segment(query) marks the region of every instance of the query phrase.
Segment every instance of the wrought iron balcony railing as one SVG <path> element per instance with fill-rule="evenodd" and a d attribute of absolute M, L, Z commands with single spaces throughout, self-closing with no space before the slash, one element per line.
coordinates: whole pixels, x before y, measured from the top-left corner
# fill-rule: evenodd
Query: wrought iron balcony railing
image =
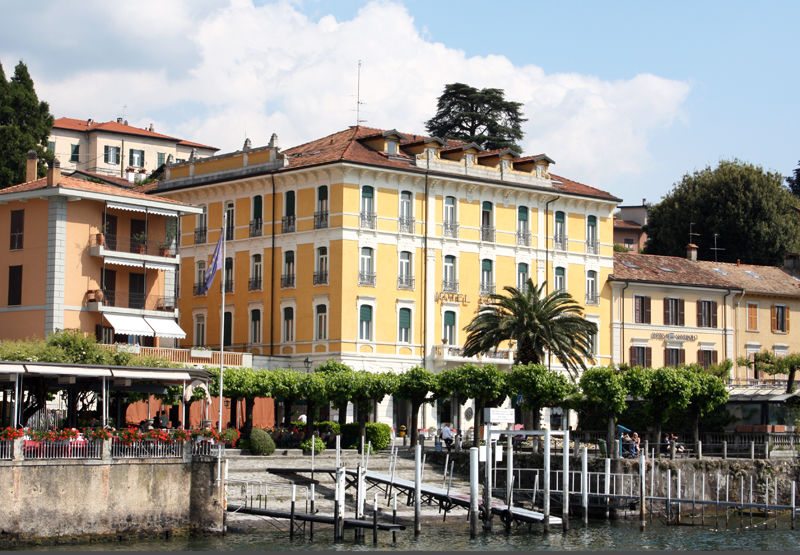
<path fill-rule="evenodd" d="M 481 226 L 481 241 L 490 242 L 495 242 L 495 228 L 492 226 Z"/>
<path fill-rule="evenodd" d="M 554 247 L 555 249 L 564 251 L 567 250 L 567 235 L 554 235 Z"/>
<path fill-rule="evenodd" d="M 401 275 L 398 278 L 398 289 L 414 289 L 415 285 L 415 278 L 411 276 Z"/>
<path fill-rule="evenodd" d="M 291 288 L 295 286 L 295 274 L 285 274 L 281 276 L 281 288 Z M 315 283 L 316 285 L 316 280 Z"/>
<path fill-rule="evenodd" d="M 493 284 L 485 284 L 481 283 L 479 291 L 481 296 L 486 296 L 491 295 L 495 293 L 495 285 Z"/>
<path fill-rule="evenodd" d="M 517 245 L 530 246 L 531 242 L 531 233 L 528 231 L 517 231 Z"/>
<path fill-rule="evenodd" d="M 263 221 L 260 219 L 255 219 L 250 221 L 249 228 L 249 237 L 258 237 L 262 236 L 263 228 Z"/>
<path fill-rule="evenodd" d="M 363 286 L 369 286 L 374 287 L 376 283 L 376 273 L 359 272 L 358 285 Z"/>
<path fill-rule="evenodd" d="M 586 252 L 590 254 L 598 254 L 599 252 L 599 245 L 597 241 L 587 241 L 586 244 Z"/>
<path fill-rule="evenodd" d="M 284 216 L 282 219 L 282 233 L 292 233 L 296 231 L 296 216 Z"/>
<path fill-rule="evenodd" d="M 314 217 L 314 228 L 317 229 L 328 228 L 328 210 L 315 212 Z"/>
<path fill-rule="evenodd" d="M 248 286 L 248 291 L 257 291 L 262 289 L 262 280 L 261 276 L 257 276 L 249 279 Z"/>
<path fill-rule="evenodd" d="M 453 293 L 458 293 L 459 289 L 459 282 L 456 280 L 442 280 L 442 292 Z"/>
<path fill-rule="evenodd" d="M 318 272 L 314 272 L 313 279 L 313 285 L 328 284 L 328 271 L 320 271 Z"/>
<path fill-rule="evenodd" d="M 372 212 L 366 212 L 362 211 L 360 214 L 360 227 L 367 229 L 376 229 L 376 219 L 377 221 L 376 213 Z"/>
<path fill-rule="evenodd" d="M 443 227 L 443 234 L 445 237 L 458 238 L 459 232 L 459 224 L 455 222 L 444 222 Z"/>
<path fill-rule="evenodd" d="M 402 218 L 402 217 L 398 219 L 399 228 L 399 232 L 404 233 L 414 233 L 415 229 L 415 218 Z"/>
<path fill-rule="evenodd" d="M 201 227 L 199 228 L 195 228 L 194 233 L 194 244 L 202 244 L 207 242 L 207 227 Z"/>

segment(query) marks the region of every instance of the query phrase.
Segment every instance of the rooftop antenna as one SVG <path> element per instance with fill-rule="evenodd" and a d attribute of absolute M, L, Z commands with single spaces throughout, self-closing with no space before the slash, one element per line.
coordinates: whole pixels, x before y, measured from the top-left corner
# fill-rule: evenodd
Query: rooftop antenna
<path fill-rule="evenodd" d="M 689 237 L 689 243 L 692 244 L 693 242 L 693 237 L 700 236 L 701 234 L 693 232 L 692 229 L 695 224 L 694 222 L 690 222 Z"/>
<path fill-rule="evenodd" d="M 357 85 L 357 93 L 356 122 L 356 126 L 363 122 L 365 122 L 368 120 L 360 120 L 360 107 L 363 103 L 360 100 L 360 75 L 362 62 L 359 58 L 358 62 Z"/>
<path fill-rule="evenodd" d="M 126 116 L 127 105 L 123 105 L 122 110 L 122 118 L 123 120 L 127 117 Z"/>
<path fill-rule="evenodd" d="M 719 233 L 715 233 L 713 234 L 714 240 L 714 246 L 711 250 L 715 251 L 714 252 L 715 262 L 717 262 L 717 251 L 726 250 L 725 248 L 718 248 L 717 245 L 717 239 L 719 235 Z"/>

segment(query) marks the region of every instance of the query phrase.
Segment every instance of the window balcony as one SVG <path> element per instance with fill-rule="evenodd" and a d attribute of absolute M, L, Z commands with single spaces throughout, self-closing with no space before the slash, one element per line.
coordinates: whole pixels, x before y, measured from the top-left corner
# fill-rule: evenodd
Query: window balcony
<path fill-rule="evenodd" d="M 374 273 L 359 272 L 358 281 L 358 285 L 362 286 L 366 286 L 375 287 L 376 283 L 376 274 Z"/>
<path fill-rule="evenodd" d="M 169 243 L 164 240 L 150 240 L 143 234 L 137 234 L 133 236 L 124 236 L 98 233 L 90 234 L 89 246 L 91 256 L 103 256 L 103 254 L 109 252 L 139 254 L 172 258 L 177 257 L 177 247 L 172 239 Z M 136 257 L 123 257 L 130 258 L 136 259 Z"/>
<path fill-rule="evenodd" d="M 400 233 L 408 233 L 413 234 L 415 230 L 415 218 L 398 218 L 399 230 Z"/>
<path fill-rule="evenodd" d="M 485 284 L 481 283 L 479 291 L 480 291 L 480 296 L 486 296 L 491 295 L 495 293 L 495 285 L 493 284 Z"/>
<path fill-rule="evenodd" d="M 314 217 L 314 228 L 317 229 L 328 228 L 328 210 L 315 212 Z"/>
<path fill-rule="evenodd" d="M 12 232 L 10 235 L 10 250 L 18 250 L 23 248 L 23 242 L 24 232 Z"/>
<path fill-rule="evenodd" d="M 88 299 L 90 310 L 103 309 L 99 307 L 108 307 L 155 311 L 174 311 L 177 304 L 175 296 L 156 296 L 138 292 L 120 291 L 112 289 L 103 289 L 105 290 L 90 291 Z"/>
<path fill-rule="evenodd" d="M 281 276 L 281 288 L 291 288 L 295 287 L 295 274 L 285 274 Z M 315 283 L 316 285 L 316 280 Z"/>
<path fill-rule="evenodd" d="M 194 244 L 203 244 L 207 242 L 207 230 L 206 226 L 201 228 L 195 228 L 194 233 Z"/>
<path fill-rule="evenodd" d="M 596 241 L 587 241 L 586 244 L 586 252 L 589 254 L 599 254 L 599 243 Z"/>
<path fill-rule="evenodd" d="M 293 216 L 284 216 L 282 219 L 282 233 L 292 233 L 296 231 L 296 217 L 292 215 Z M 316 226 L 316 219 L 315 221 L 315 228 Z"/>
<path fill-rule="evenodd" d="M 262 280 L 261 276 L 257 276 L 259 277 L 254 277 L 249 279 L 248 286 L 248 291 L 257 291 L 262 289 Z"/>
<path fill-rule="evenodd" d="M 459 227 L 458 223 L 452 222 L 444 222 L 443 227 L 443 236 L 445 237 L 458 238 L 459 234 Z"/>
<path fill-rule="evenodd" d="M 567 251 L 567 235 L 554 235 L 554 249 L 558 250 Z"/>
<path fill-rule="evenodd" d="M 398 286 L 397 284 L 398 289 L 406 289 L 413 290 L 415 286 L 415 279 L 410 276 L 400 275 L 398 278 Z"/>
<path fill-rule="evenodd" d="M 228 293 L 232 293 L 233 291 L 233 286 L 234 284 L 232 279 L 226 279 L 224 283 L 225 285 L 225 292 Z"/>
<path fill-rule="evenodd" d="M 204 286 L 204 282 L 195 282 L 193 286 L 193 294 L 196 296 L 200 295 L 204 295 L 207 293 L 203 291 Z"/>
<path fill-rule="evenodd" d="M 481 241 L 490 242 L 495 242 L 495 228 L 492 226 L 481 226 Z"/>
<path fill-rule="evenodd" d="M 376 222 L 377 218 L 376 213 L 372 212 L 366 212 L 362 211 L 360 214 L 360 227 L 367 229 L 376 229 Z"/>
<path fill-rule="evenodd" d="M 313 285 L 328 284 L 328 271 L 323 271 L 321 272 L 314 272 L 313 279 Z"/>
<path fill-rule="evenodd" d="M 260 219 L 255 219 L 250 221 L 249 228 L 249 237 L 258 237 L 262 236 L 263 228 L 263 221 Z"/>
<path fill-rule="evenodd" d="M 228 222 L 225 230 L 226 234 L 225 241 L 230 241 L 234 240 L 234 226 L 232 222 Z"/>
<path fill-rule="evenodd" d="M 528 231 L 517 231 L 516 237 L 517 239 L 517 245 L 527 246 L 531 246 L 531 233 Z"/>
<path fill-rule="evenodd" d="M 597 293 L 595 292 L 588 292 L 586 295 L 586 305 L 598 305 L 599 303 L 599 298 Z"/>
<path fill-rule="evenodd" d="M 459 293 L 459 284 L 457 280 L 442 280 L 442 292 L 451 293 Z"/>

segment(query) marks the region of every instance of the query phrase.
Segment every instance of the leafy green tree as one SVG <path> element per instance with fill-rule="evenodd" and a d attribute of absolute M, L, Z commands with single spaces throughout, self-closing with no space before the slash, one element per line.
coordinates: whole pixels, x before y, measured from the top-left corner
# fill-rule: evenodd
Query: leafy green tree
<path fill-rule="evenodd" d="M 627 392 L 623 375 L 612 366 L 610 367 L 597 367 L 586 370 L 580 378 L 580 387 L 587 402 L 601 408 L 607 419 L 607 444 L 610 450 L 614 444 L 616 425 L 616 418 L 627 408 L 626 397 Z"/>
<path fill-rule="evenodd" d="M 305 400 L 307 405 L 306 414 L 306 437 L 311 437 L 316 429 L 317 412 L 320 406 L 327 402 L 328 398 L 328 382 L 325 375 L 321 373 L 316 372 L 302 375 L 299 377 L 298 390 L 301 398 Z"/>
<path fill-rule="evenodd" d="M 292 419 L 292 407 L 296 401 L 302 399 L 302 394 L 300 390 L 300 375 L 297 371 L 288 369 L 278 369 L 272 371 L 272 386 L 273 396 L 276 402 L 282 401 L 284 405 L 284 420 L 283 425 L 288 427 L 291 423 Z"/>
<path fill-rule="evenodd" d="M 526 121 L 521 112 L 522 103 L 506 100 L 502 89 L 490 88 L 478 89 L 462 83 L 446 84 L 438 100 L 436 114 L 426 122 L 426 129 L 431 135 L 443 138 L 452 138 L 474 143 L 485 149 L 511 149 L 517 152 L 522 152 L 517 142 L 523 138 L 521 124 Z"/>
<path fill-rule="evenodd" d="M 0 146 L 0 189 L 26 181 L 26 155 L 29 150 L 35 150 L 40 160 L 38 171 L 40 176 L 45 173 L 45 161 L 52 159 L 53 154 L 46 150 L 46 142 L 53 125 L 53 117 L 50 113 L 48 104 L 38 99 L 34 88 L 34 84 L 24 63 L 20 61 L 16 66 L 11 81 L 7 80 L 1 64 L 0 67 Z"/>
<path fill-rule="evenodd" d="M 338 422 L 340 425 L 346 423 L 346 417 L 347 405 L 351 398 L 352 382 L 352 378 L 353 370 L 348 366 L 333 360 L 329 360 L 324 364 L 316 368 L 315 372 L 320 373 L 325 377 L 327 384 L 327 391 L 330 402 L 337 408 L 338 414 Z"/>
<path fill-rule="evenodd" d="M 763 351 L 756 354 L 752 362 L 743 357 L 738 361 L 740 365 L 755 365 L 757 369 L 771 375 L 780 374 L 787 374 L 787 384 L 786 393 L 793 393 L 797 370 L 800 366 L 800 353 L 791 353 L 784 357 L 775 357 L 774 354 L 768 351 Z"/>
<path fill-rule="evenodd" d="M 699 440 L 699 420 L 727 402 L 728 398 L 728 392 L 722 379 L 705 371 L 699 367 L 686 367 L 681 369 L 692 383 L 688 409 L 693 425 L 693 441 L 696 445 Z"/>
<path fill-rule="evenodd" d="M 800 162 L 798 162 L 798 167 L 793 170 L 793 174 L 787 177 L 786 180 L 787 187 L 792 194 L 796 197 L 800 198 Z"/>
<path fill-rule="evenodd" d="M 575 386 L 562 374 L 550 370 L 541 364 L 527 364 L 523 365 L 514 365 L 507 377 L 508 391 L 511 395 L 518 394 L 522 395 L 522 408 L 532 411 L 534 429 L 539 429 L 541 408 L 548 407 L 564 406 L 567 400 L 576 390 Z"/>
<path fill-rule="evenodd" d="M 476 438 L 483 425 L 483 408 L 497 406 L 508 396 L 508 389 L 505 374 L 499 371 L 495 365 L 489 364 L 478 366 L 471 363 L 466 363 L 458 367 L 444 370 L 439 377 L 440 385 L 439 396 L 448 391 L 454 393 L 460 401 L 474 398 L 475 406 L 475 428 Z"/>
<path fill-rule="evenodd" d="M 385 396 L 393 391 L 396 383 L 396 375 L 390 372 L 376 373 L 362 370 L 352 374 L 352 387 L 350 393 L 350 400 L 356 408 L 359 427 L 359 438 L 366 435 L 366 424 L 375 402 L 380 402 Z"/>
<path fill-rule="evenodd" d="M 418 431 L 419 409 L 426 402 L 433 402 L 438 386 L 438 380 L 436 375 L 424 368 L 417 366 L 406 371 L 398 375 L 394 395 L 411 403 L 411 411 L 410 440 L 412 446 L 417 444 L 418 440 Z"/>
<path fill-rule="evenodd" d="M 557 290 L 545 295 L 546 282 L 536 287 L 530 278 L 523 290 L 509 286 L 503 287 L 508 295 L 490 294 L 490 302 L 480 308 L 477 315 L 465 328 L 468 333 L 463 355 L 470 357 L 496 348 L 504 341 L 516 341 L 515 364 L 523 365 L 544 363 L 547 351 L 556 357 L 575 381 L 580 371 L 586 369 L 585 359 L 592 360 L 592 340 L 598 326 L 582 317 L 582 308 L 567 291 Z"/>
<path fill-rule="evenodd" d="M 800 218 L 796 209 L 797 199 L 783 185 L 781 175 L 765 171 L 760 167 L 734 160 L 722 161 L 715 170 L 710 167 L 686 175 L 661 202 L 651 207 L 648 214 L 646 253 L 675 256 L 685 256 L 690 229 L 700 236 L 692 236 L 692 241 L 698 245 L 700 258 L 710 258 L 714 251 L 714 233 L 718 234 L 716 246 L 725 250 L 717 251 L 719 260 L 727 262 L 741 261 L 749 264 L 772 265 L 782 264 L 785 252 L 796 252 L 800 243 L 797 230 Z"/>
<path fill-rule="evenodd" d="M 681 371 L 670 367 L 663 367 L 647 371 L 649 375 L 649 386 L 643 398 L 648 402 L 655 428 L 655 444 L 660 446 L 662 426 L 666 416 L 673 412 L 685 410 L 690 402 L 693 391 L 694 383 L 687 375 L 685 371 Z"/>
<path fill-rule="evenodd" d="M 243 436 L 249 439 L 253 426 L 253 415 L 255 400 L 260 397 L 269 397 L 273 395 L 273 375 L 271 371 L 240 367 L 225 368 L 223 394 L 227 397 L 235 400 L 244 399 L 245 403 L 245 422 L 243 428 Z"/>

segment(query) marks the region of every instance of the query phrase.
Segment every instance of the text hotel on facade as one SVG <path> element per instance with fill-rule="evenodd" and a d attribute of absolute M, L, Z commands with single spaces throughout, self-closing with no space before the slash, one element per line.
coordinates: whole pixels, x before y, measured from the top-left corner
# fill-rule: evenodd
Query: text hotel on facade
<path fill-rule="evenodd" d="M 230 349 L 283 357 L 279 365 L 301 368 L 307 356 L 315 366 L 333 358 L 356 369 L 401 371 L 419 364 L 435 371 L 471 360 L 460 354 L 467 334 L 462 330 L 472 319 L 485 296 L 532 278 L 535 284 L 547 280 L 550 288 L 566 288 L 585 308 L 587 318 L 597 323 L 610 309 L 610 291 L 601 288 L 613 268 L 612 215 L 618 200 L 606 192 L 549 174 L 550 159 L 544 155 L 522 157 L 508 150 L 486 152 L 475 145 L 355 126 L 335 134 L 280 152 L 275 135 L 267 147 L 250 148 L 248 140 L 243 150 L 167 167 L 167 175 L 155 194 L 206 207 L 204 215 L 183 217 L 181 243 L 180 314 L 188 345 L 219 345 L 221 293 L 218 280 L 206 294 L 201 294 L 202 277 L 219 236 L 223 211 L 227 212 L 227 256 L 220 274 L 226 289 L 224 341 Z M 601 325 L 595 344 L 598 364 L 611 363 L 611 337 Z M 507 368 L 513 361 L 513 345 L 479 359 Z M 378 420 L 391 422 L 395 408 L 387 399 L 379 409 Z"/>

